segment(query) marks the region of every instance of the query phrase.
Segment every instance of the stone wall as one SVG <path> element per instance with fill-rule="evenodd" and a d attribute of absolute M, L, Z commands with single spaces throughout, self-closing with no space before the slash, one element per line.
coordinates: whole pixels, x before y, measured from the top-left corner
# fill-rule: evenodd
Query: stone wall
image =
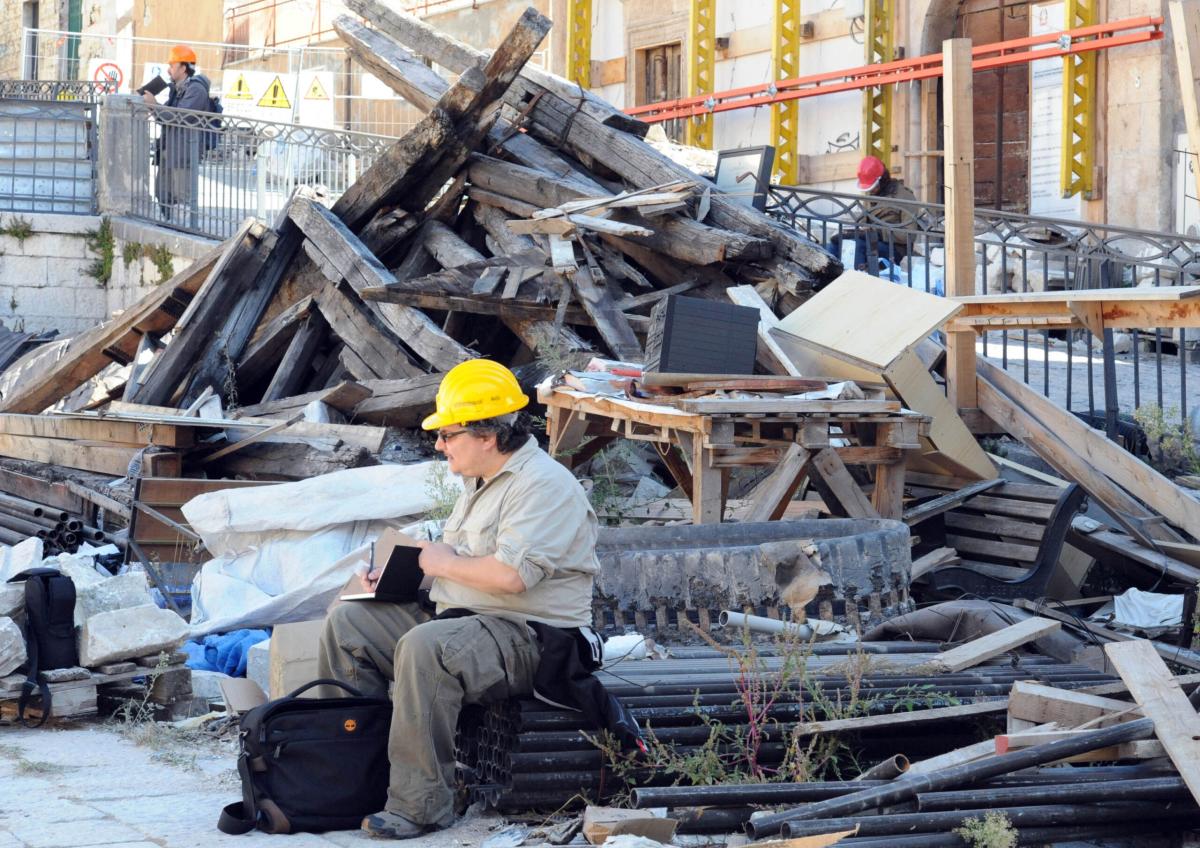
<path fill-rule="evenodd" d="M 111 274 L 104 281 L 98 264 L 108 250 L 89 247 L 89 236 L 98 231 L 102 220 L 95 216 L 25 213 L 0 215 L 0 321 L 10 328 L 31 331 L 57 330 L 63 335 L 73 335 L 92 327 L 140 299 L 162 280 L 181 270 L 212 246 L 212 242 L 123 219 L 112 219 Z"/>

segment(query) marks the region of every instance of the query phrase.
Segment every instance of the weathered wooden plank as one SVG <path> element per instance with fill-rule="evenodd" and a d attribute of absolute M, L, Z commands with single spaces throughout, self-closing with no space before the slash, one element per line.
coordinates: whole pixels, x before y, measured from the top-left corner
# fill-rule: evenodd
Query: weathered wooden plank
<path fill-rule="evenodd" d="M 385 286 L 396 282 L 396 278 L 342 222 L 321 204 L 306 198 L 296 198 L 289 207 L 289 215 L 308 239 L 318 246 L 322 253 L 344 279 L 357 291 L 370 287 Z M 419 355 L 436 368 L 447 369 L 474 356 L 473 352 L 447 335 L 423 313 L 413 308 L 399 305 L 375 305 L 375 309 L 386 324 Z"/>
<path fill-rule="evenodd" d="M 143 334 L 161 335 L 171 329 L 221 257 L 235 242 L 231 239 L 211 251 L 155 289 L 119 316 L 80 335 L 71 341 L 63 355 L 41 374 L 30 379 L 0 401 L 0 412 L 39 413 L 80 386 L 114 361 L 125 363 L 131 361 Z"/>
<path fill-rule="evenodd" d="M 1061 727 L 1074 727 L 1098 719 L 1102 719 L 1095 727 L 1101 727 L 1135 717 L 1127 714 L 1121 718 L 1103 720 L 1105 716 L 1126 711 L 1132 706 L 1129 702 L 1072 690 L 1066 690 L 1030 681 L 1015 681 L 1009 696 L 1008 711 L 1012 717 L 1037 723 L 1055 722 Z"/>
<path fill-rule="evenodd" d="M 423 373 L 407 354 L 401 341 L 369 308 L 348 284 L 331 285 L 316 298 L 317 306 L 329 325 L 346 346 L 354 351 L 370 369 L 375 378 L 398 379 Z"/>
<path fill-rule="evenodd" d="M 270 417 L 276 415 L 285 415 L 303 407 L 314 401 L 319 401 L 347 415 L 352 413 L 358 404 L 372 396 L 372 390 L 366 386 L 352 381 L 344 381 L 334 386 L 305 394 L 282 398 L 274 401 L 243 407 L 237 410 L 242 417 Z"/>
<path fill-rule="evenodd" d="M 648 226 L 653 230 L 652 234 L 627 236 L 634 242 L 685 262 L 702 265 L 735 260 L 747 261 L 767 258 L 771 252 L 770 244 L 764 240 L 732 231 L 713 228 L 687 217 L 657 217 L 652 224 L 631 210 L 613 217 L 619 223 Z M 588 191 L 569 179 L 560 179 L 535 169 L 476 154 L 471 161 L 469 173 L 473 186 L 541 208 L 556 207 L 574 200 L 611 197 L 610 191 Z"/>
<path fill-rule="evenodd" d="M 307 316 L 300 324 L 277 368 L 273 377 L 262 397 L 263 402 L 273 401 L 296 394 L 307 382 L 312 370 L 312 360 L 325 339 L 329 328 L 322 316 L 314 313 Z"/>
<path fill-rule="evenodd" d="M 826 505 L 833 509 L 840 505 L 849 518 L 880 518 L 879 514 L 850 474 L 838 452 L 831 448 L 824 448 L 813 455 L 810 468 L 810 480 L 825 499 L 832 496 L 833 502 Z"/>
<path fill-rule="evenodd" d="M 239 384 L 245 388 L 264 378 L 276 368 L 281 357 L 286 350 L 299 325 L 313 310 L 313 298 L 308 296 L 286 308 L 260 329 L 238 362 L 237 369 Z"/>
<path fill-rule="evenodd" d="M 749 493 L 750 507 L 741 520 L 748 522 L 779 520 L 802 481 L 811 456 L 809 452 L 796 444 L 789 446 L 786 453 L 774 470 Z"/>
<path fill-rule="evenodd" d="M 161 424 L 127 421 L 106 417 L 0 414 L 0 431 L 11 435 L 113 443 L 127 445 L 154 445 L 176 448 L 188 448 L 194 444 L 193 433 L 190 428 Z"/>
<path fill-rule="evenodd" d="M 340 15 L 333 20 L 333 27 L 341 37 L 348 53 L 360 64 L 368 68 L 378 78 L 383 80 L 407 101 L 425 113 L 432 110 L 448 85 L 440 76 L 422 61 L 389 38 L 346 15 Z"/>
<path fill-rule="evenodd" d="M 110 444 L 0 433 L 0 455 L 20 459 L 123 477 L 128 473 L 130 463 L 142 449 L 135 446 L 115 446 Z M 147 476 L 178 476 L 180 469 L 180 455 L 173 452 L 144 453 L 142 473 Z"/>
<path fill-rule="evenodd" d="M 1018 407 L 1038 426 L 1064 440 L 1083 461 L 1174 524 L 1195 536 L 1200 535 L 1200 504 L 1167 478 L 1068 412 L 991 364 L 981 360 L 977 365 L 980 384 L 986 382 L 1008 399 L 1010 405 Z M 1058 469 L 1078 481 L 1111 510 L 1132 506 L 1128 498 L 1111 500 L 1111 492 L 1093 491 L 1067 468 Z M 1156 539 L 1178 541 L 1177 535 L 1151 524 L 1140 531 Z M 1148 516 L 1145 508 L 1138 508 L 1137 517 Z"/>
<path fill-rule="evenodd" d="M 1144 639 L 1105 645 L 1105 653 L 1140 706 L 1144 715 L 1153 721 L 1156 735 L 1194 797 L 1200 800 L 1200 716 L 1151 644 Z"/>
<path fill-rule="evenodd" d="M 274 243 L 266 245 L 269 251 L 254 280 L 228 312 L 221 326 L 197 362 L 182 399 L 182 406 L 190 405 L 208 388 L 221 395 L 230 381 L 232 365 L 239 361 L 270 304 L 276 296 L 285 274 L 292 267 L 301 242 L 300 234 L 287 216 L 285 207 L 276 217 L 273 231 L 266 234 L 265 240 L 274 239 Z M 293 196 L 309 196 L 313 191 L 306 186 L 299 186 Z"/>
<path fill-rule="evenodd" d="M 168 403 L 213 341 L 216 333 L 230 312 L 230 304 L 236 303 L 253 284 L 271 251 L 257 234 L 262 226 L 249 219 L 244 223 L 215 267 L 180 322 L 182 326 L 166 348 L 147 369 L 142 384 L 134 395 L 134 402 L 155 405 Z"/>
<path fill-rule="evenodd" d="M 377 211 L 386 206 L 396 206 L 411 212 L 420 212 L 465 161 L 486 135 L 498 113 L 498 101 L 546 35 L 551 25 L 549 20 L 531 8 L 526 10 L 502 42 L 486 61 L 458 68 L 461 75 L 410 133 L 390 147 L 338 200 L 333 211 L 353 230 L 361 229 Z"/>
<path fill-rule="evenodd" d="M 388 381 L 370 381 L 372 396 L 358 403 L 353 410 L 353 419 L 390 427 L 414 427 L 419 425 L 421 420 L 433 411 L 437 390 L 443 374 L 431 374 L 402 380 Z"/>
<path fill-rule="evenodd" d="M 626 361 L 640 362 L 643 352 L 630 324 L 628 316 L 616 307 L 606 288 L 595 280 L 589 266 L 567 273 L 578 299 L 590 317 L 615 358 Z"/>
<path fill-rule="evenodd" d="M 980 637 L 948 651 L 942 652 L 931 657 L 929 664 L 943 672 L 955 672 L 972 667 L 994 657 L 1059 630 L 1061 623 L 1044 618 L 1034 617 L 1016 623 L 996 632 Z"/>

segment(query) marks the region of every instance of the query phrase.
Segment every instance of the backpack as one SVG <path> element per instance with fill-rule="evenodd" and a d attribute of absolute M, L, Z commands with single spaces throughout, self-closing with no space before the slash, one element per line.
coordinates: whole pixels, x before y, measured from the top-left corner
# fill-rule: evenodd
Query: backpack
<path fill-rule="evenodd" d="M 223 128 L 223 120 L 218 117 L 207 119 L 208 129 L 201 134 L 200 151 L 201 155 L 217 147 L 220 140 L 220 134 Z M 217 115 L 223 114 L 224 110 L 220 97 L 211 95 L 208 99 L 208 111 Z"/>
<path fill-rule="evenodd" d="M 52 704 L 48 685 L 40 679 L 40 672 L 48 670 L 79 666 L 78 651 L 74 626 L 75 588 L 71 578 L 52 568 L 33 568 L 17 574 L 9 582 L 25 581 L 25 632 L 27 655 L 27 673 L 18 701 L 18 720 L 27 726 L 38 727 L 45 723 L 51 714 Z M 39 691 L 41 702 L 41 720 L 31 726 L 25 719 L 25 712 L 36 687 Z"/>
<path fill-rule="evenodd" d="M 271 833 L 319 832 L 357 828 L 364 817 L 385 808 L 390 770 L 387 747 L 393 705 L 386 699 L 364 697 L 354 688 L 329 678 L 310 682 L 286 696 L 248 710 L 240 719 L 238 768 L 243 799 L 222 809 L 217 828 L 227 834 L 244 834 L 256 828 Z M 336 686 L 353 696 L 316 699 L 297 697 L 317 685 Z"/>

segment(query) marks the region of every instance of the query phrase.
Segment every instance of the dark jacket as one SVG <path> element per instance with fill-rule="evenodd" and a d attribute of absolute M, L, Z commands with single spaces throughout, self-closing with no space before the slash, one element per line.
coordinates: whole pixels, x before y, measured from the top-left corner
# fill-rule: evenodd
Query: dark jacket
<path fill-rule="evenodd" d="M 167 167 L 176 168 L 193 167 L 200 152 L 201 127 L 204 120 L 189 115 L 182 123 L 173 122 L 163 122 L 160 137 L 161 163 Z M 210 112 L 210 81 L 202 75 L 194 75 L 178 83 L 172 83 L 168 89 L 168 99 L 165 106 L 203 112 Z M 193 123 L 197 129 L 189 128 Z"/>
<path fill-rule="evenodd" d="M 910 209 L 886 203 L 887 199 L 894 199 L 912 201 L 916 200 L 914 193 L 901 181 L 886 175 L 883 179 L 878 193 L 863 200 L 864 215 L 860 219 L 860 224 L 865 225 L 879 223 L 895 225 L 910 224 L 914 216 Z"/>

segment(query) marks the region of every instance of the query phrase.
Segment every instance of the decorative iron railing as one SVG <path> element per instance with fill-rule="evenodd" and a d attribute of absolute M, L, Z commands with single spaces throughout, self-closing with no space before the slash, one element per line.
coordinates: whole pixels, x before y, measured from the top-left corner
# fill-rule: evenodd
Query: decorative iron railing
<path fill-rule="evenodd" d="M 993 293 L 1110 287 L 1190 285 L 1200 282 L 1200 240 L 1182 235 L 977 209 L 975 215 L 976 293 Z M 1038 333 L 1031 331 L 989 332 L 981 338 L 980 353 L 998 360 L 1008 371 L 1101 428 L 1107 413 L 1125 415 L 1153 403 L 1178 420 L 1200 415 L 1200 397 L 1196 389 L 1200 368 L 1193 362 L 1200 353 L 1200 330 L 1141 328 L 1115 338 L 1115 358 L 1108 374 L 1112 397 L 1106 394 L 1100 341 L 1084 331 Z M 925 291 L 943 294 L 945 206 L 794 187 L 773 186 L 768 211 L 843 257 L 844 262 Z"/>
<path fill-rule="evenodd" d="M 281 209 L 297 184 L 318 187 L 331 197 L 338 197 L 395 140 L 385 137 L 179 109 L 136 103 L 133 107 L 131 154 L 133 165 L 132 215 L 155 223 L 210 237 L 224 238 L 232 234 L 247 215 L 269 220 Z"/>

